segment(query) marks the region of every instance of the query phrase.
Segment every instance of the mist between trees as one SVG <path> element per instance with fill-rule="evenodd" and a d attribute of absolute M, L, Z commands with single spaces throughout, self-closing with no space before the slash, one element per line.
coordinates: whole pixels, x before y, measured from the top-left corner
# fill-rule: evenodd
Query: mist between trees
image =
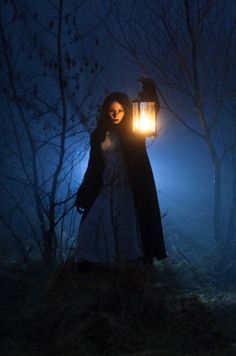
<path fill-rule="evenodd" d="M 216 270 L 223 274 L 235 269 L 236 232 L 235 228 L 236 216 L 236 155 L 235 88 L 234 82 L 235 74 L 235 4 L 230 1 L 223 3 L 219 1 L 171 1 L 143 1 L 133 2 L 132 11 L 128 11 L 122 1 L 114 7 L 114 18 L 120 31 L 114 32 L 111 28 L 111 23 L 107 26 L 107 30 L 117 44 L 127 51 L 145 75 L 152 76 L 157 84 L 164 109 L 170 112 L 172 116 L 192 134 L 200 139 L 210 160 L 212 173 L 209 179 L 212 183 L 213 200 L 212 205 L 212 220 L 215 244 L 209 255 L 214 256 L 217 265 Z M 229 200 L 224 199 L 230 188 Z M 197 162 L 197 152 L 193 159 Z"/>
<path fill-rule="evenodd" d="M 46 2 L 32 6 L 30 2 L 20 1 L 3 1 L 1 5 L 1 19 L 0 23 L 1 41 L 1 105 L 2 109 L 1 132 L 1 151 L 3 159 L 1 163 L 1 189 L 2 205 L 0 217 L 2 228 L 1 242 L 5 258 L 10 244 L 13 260 L 18 254 L 26 263 L 31 254 L 40 256 L 49 261 L 57 256 L 64 259 L 72 246 L 79 224 L 75 220 L 76 213 L 74 208 L 75 188 L 80 182 L 80 163 L 86 154 L 88 147 L 88 139 L 91 129 L 90 120 L 92 123 L 97 106 L 96 98 L 92 97 L 94 86 L 103 70 L 95 55 L 99 44 L 94 32 L 99 24 L 83 20 L 83 6 L 72 2 L 68 4 L 62 1 L 57 3 Z"/>
<path fill-rule="evenodd" d="M 224 277 L 236 271 L 236 169 L 235 72 L 235 3 L 231 1 L 141 1 L 126 1 L 84 2 L 81 6 L 72 1 L 45 1 L 38 6 L 24 1 L 1 1 L 0 35 L 1 57 L 1 72 L 0 76 L 2 117 L 1 124 L 1 175 L 0 179 L 2 203 L 0 218 L 2 227 L 1 246 L 9 252 L 9 245 L 16 246 L 20 257 L 26 262 L 34 253 L 48 261 L 56 257 L 66 260 L 78 232 L 78 217 L 73 206 L 75 194 L 81 178 L 78 173 L 88 148 L 89 134 L 94 126 L 97 110 L 106 89 L 97 92 L 100 80 L 110 83 L 112 78 L 105 75 L 101 43 L 109 41 L 110 47 L 122 52 L 139 73 L 152 78 L 157 86 L 162 110 L 194 137 L 198 137 L 205 149 L 205 154 L 209 156 L 211 173 L 209 177 L 213 197 L 211 203 L 211 221 L 214 237 L 209 255 L 209 267 L 218 276 Z M 170 237 L 170 249 L 174 242 Z M 197 151 L 192 160 L 197 160 Z M 113 75 L 119 76 L 119 71 Z"/>

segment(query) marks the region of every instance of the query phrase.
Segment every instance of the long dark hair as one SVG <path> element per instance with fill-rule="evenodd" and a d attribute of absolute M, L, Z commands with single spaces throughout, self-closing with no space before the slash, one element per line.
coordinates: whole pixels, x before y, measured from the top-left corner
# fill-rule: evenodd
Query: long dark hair
<path fill-rule="evenodd" d="M 99 115 L 97 121 L 97 126 L 92 136 L 101 142 L 105 139 L 106 131 L 111 130 L 117 130 L 118 134 L 123 136 L 125 135 L 129 135 L 132 129 L 132 104 L 127 94 L 120 92 L 112 92 L 106 97 L 101 106 L 99 110 Z M 125 114 L 122 120 L 119 124 L 114 124 L 109 116 L 109 109 L 112 102 L 116 101 L 123 106 Z"/>

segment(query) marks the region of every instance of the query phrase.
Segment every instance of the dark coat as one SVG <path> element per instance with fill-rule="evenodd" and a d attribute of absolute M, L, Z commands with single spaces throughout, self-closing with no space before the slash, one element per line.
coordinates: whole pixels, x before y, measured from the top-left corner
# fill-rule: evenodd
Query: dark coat
<path fill-rule="evenodd" d="M 143 248 L 144 256 L 146 260 L 150 260 L 154 257 L 161 259 L 167 257 L 166 254 L 158 199 L 153 175 L 145 145 L 145 138 L 134 134 L 128 137 L 120 135 L 120 142 L 124 160 L 126 166 L 129 184 L 133 195 L 141 232 L 141 237 Z M 102 181 L 104 165 L 101 147 L 101 141 L 95 130 L 91 137 L 91 147 L 88 165 L 83 181 L 77 193 L 76 206 L 84 209 L 82 222 L 103 186 L 103 181 Z"/>

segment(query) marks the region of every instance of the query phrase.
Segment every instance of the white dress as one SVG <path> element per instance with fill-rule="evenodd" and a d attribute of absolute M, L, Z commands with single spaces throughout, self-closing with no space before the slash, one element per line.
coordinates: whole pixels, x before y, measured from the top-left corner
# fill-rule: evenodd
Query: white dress
<path fill-rule="evenodd" d="M 118 137 L 115 133 L 107 132 L 106 137 L 101 146 L 104 156 L 105 165 L 103 176 L 103 187 L 97 197 L 80 227 L 77 243 L 77 261 L 84 259 L 91 262 L 100 263 L 113 263 L 137 259 L 143 255 L 142 246 L 138 221 L 132 193 L 129 186 L 125 165 L 123 159 Z"/>

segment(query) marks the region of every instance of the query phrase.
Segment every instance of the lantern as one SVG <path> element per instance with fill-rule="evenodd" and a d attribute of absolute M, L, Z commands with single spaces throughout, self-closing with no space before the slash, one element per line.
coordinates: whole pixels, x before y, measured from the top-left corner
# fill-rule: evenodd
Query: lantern
<path fill-rule="evenodd" d="M 142 78 L 139 80 L 143 86 L 143 91 L 139 93 L 139 98 L 132 101 L 133 113 L 133 132 L 135 133 L 142 134 L 146 136 L 157 136 L 157 122 L 159 109 L 160 107 L 155 85 L 151 79 L 147 78 Z"/>

